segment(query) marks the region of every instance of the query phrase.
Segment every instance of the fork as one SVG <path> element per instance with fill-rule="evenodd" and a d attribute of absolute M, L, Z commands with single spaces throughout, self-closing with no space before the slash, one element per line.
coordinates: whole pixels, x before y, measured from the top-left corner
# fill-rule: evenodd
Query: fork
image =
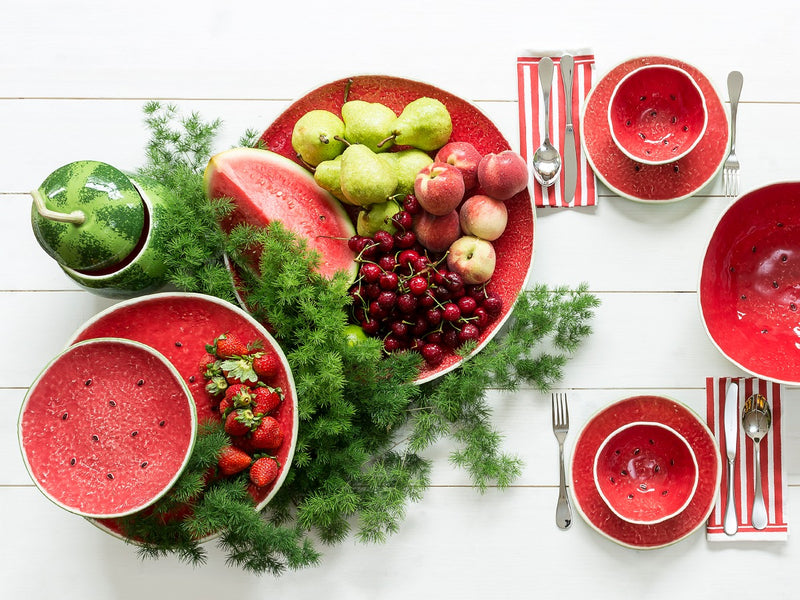
<path fill-rule="evenodd" d="M 564 442 L 569 429 L 569 416 L 566 393 L 553 393 L 551 399 L 552 407 L 552 427 L 559 446 L 559 493 L 556 510 L 556 525 L 564 531 L 572 525 L 572 511 L 566 489 L 566 481 L 564 461 Z"/>
<path fill-rule="evenodd" d="M 739 176 L 740 164 L 735 152 L 736 130 L 736 124 L 738 104 L 743 82 L 743 77 L 740 71 L 732 71 L 728 76 L 727 82 L 730 101 L 731 127 L 731 138 L 730 151 L 725 161 L 723 168 L 723 179 L 724 195 L 727 197 L 734 197 L 738 195 L 739 185 Z"/>

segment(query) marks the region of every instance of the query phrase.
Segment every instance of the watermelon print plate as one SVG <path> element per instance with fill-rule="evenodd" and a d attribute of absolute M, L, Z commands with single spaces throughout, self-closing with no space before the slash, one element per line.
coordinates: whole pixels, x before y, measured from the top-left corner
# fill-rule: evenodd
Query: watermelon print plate
<path fill-rule="evenodd" d="M 73 336 L 70 343 L 92 338 L 112 336 L 137 340 L 159 350 L 177 369 L 195 401 L 198 422 L 220 418 L 212 406 L 211 398 L 205 389 L 205 381 L 199 370 L 200 361 L 206 354 L 205 345 L 224 332 L 234 333 L 247 343 L 256 339 L 262 340 L 265 349 L 272 349 L 280 359 L 282 369 L 272 384 L 281 389 L 285 397 L 274 415 L 281 425 L 284 441 L 275 454 L 281 468 L 275 481 L 267 487 L 250 489 L 258 510 L 264 507 L 276 493 L 285 479 L 293 457 L 298 428 L 295 385 L 286 357 L 277 343 L 265 328 L 240 308 L 217 298 L 201 294 L 164 292 L 121 302 L 101 312 L 81 327 Z"/>
<path fill-rule="evenodd" d="M 589 525 L 604 536 L 620 545 L 636 549 L 653 549 L 663 547 L 682 540 L 701 527 L 708 517 L 715 504 L 721 476 L 721 463 L 716 439 L 701 418 L 693 411 L 678 401 L 660 396 L 637 396 L 624 399 L 605 407 L 593 415 L 580 431 L 577 437 L 570 466 L 571 489 L 577 510 Z M 654 524 L 638 524 L 625 521 L 614 513 L 603 500 L 595 484 L 593 473 L 595 455 L 605 439 L 620 427 L 638 421 L 657 422 L 672 428 L 688 442 L 694 452 L 699 470 L 699 478 L 694 495 L 686 508 L 676 516 Z"/>
<path fill-rule="evenodd" d="M 800 385 L 800 288 L 800 186 L 800 182 L 781 182 L 750 191 L 733 202 L 721 216 L 709 240 L 702 262 L 698 296 L 702 320 L 710 339 L 725 357 L 739 367 L 759 377 L 790 385 Z"/>
<path fill-rule="evenodd" d="M 21 408 L 18 430 L 24 462 L 36 485 L 52 501 L 73 513 L 96 518 L 121 517 L 146 508 L 170 489 L 185 467 L 194 445 L 197 424 L 194 402 L 178 371 L 158 352 L 142 344 L 128 340 L 107 338 L 87 341 L 70 347 L 50 362 L 29 389 Z"/>
<path fill-rule="evenodd" d="M 670 58 L 654 56 L 648 56 L 630 60 L 615 67 L 599 81 L 586 98 L 581 126 L 581 136 L 588 161 L 598 178 L 615 193 L 630 200 L 645 202 L 670 202 L 685 199 L 695 194 L 710 182 L 720 170 L 728 149 L 729 129 L 726 111 L 711 82 L 696 68 L 684 62 Z M 663 64 L 678 67 L 690 74 L 700 88 L 705 98 L 708 115 L 708 123 L 703 137 L 690 153 L 675 162 L 656 165 L 640 163 L 626 156 L 613 141 L 608 120 L 608 107 L 613 90 L 623 77 L 637 68 L 652 64 Z"/>
<path fill-rule="evenodd" d="M 327 109 L 338 115 L 345 100 L 361 100 L 369 102 L 379 102 L 389 107 L 399 115 L 405 105 L 418 98 L 425 96 L 435 98 L 444 103 L 450 113 L 453 125 L 450 141 L 468 141 L 482 154 L 499 152 L 510 149 L 510 144 L 490 119 L 473 104 L 434 86 L 417 81 L 383 75 L 363 75 L 342 79 L 322 85 L 297 100 L 263 132 L 261 139 L 267 149 L 299 162 L 291 145 L 291 135 L 295 122 L 306 112 L 313 109 Z M 499 294 L 503 301 L 503 310 L 499 317 L 483 331 L 475 352 L 484 347 L 494 336 L 510 315 L 518 293 L 525 288 L 533 264 L 535 212 L 527 188 L 505 202 L 508 212 L 508 226 L 503 235 L 493 243 L 497 254 L 496 270 L 487 288 Z M 451 354 L 436 368 L 427 368 L 421 372 L 418 382 L 422 383 L 436 378 L 458 366 L 462 360 Z M 479 188 L 471 193 L 481 193 Z"/>

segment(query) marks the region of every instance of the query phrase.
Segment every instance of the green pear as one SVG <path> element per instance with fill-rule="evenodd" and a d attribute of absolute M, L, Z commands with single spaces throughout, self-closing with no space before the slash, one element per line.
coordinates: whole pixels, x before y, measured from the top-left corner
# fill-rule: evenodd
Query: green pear
<path fill-rule="evenodd" d="M 300 117 L 294 126 L 291 138 L 292 147 L 301 159 L 310 166 L 316 166 L 326 160 L 331 160 L 342 153 L 347 145 L 344 141 L 345 129 L 344 122 L 335 114 L 326 110 L 311 110 Z"/>
<path fill-rule="evenodd" d="M 344 151 L 341 161 L 340 179 L 341 189 L 346 199 L 352 204 L 363 206 L 385 202 L 394 192 L 397 185 L 397 178 L 393 169 L 375 153 L 363 144 L 353 144 Z"/>
<path fill-rule="evenodd" d="M 349 202 L 345 197 L 341 189 L 340 175 L 341 171 L 342 155 L 338 155 L 334 159 L 324 161 L 318 164 L 314 172 L 314 179 L 319 186 L 326 190 L 339 200 L 349 204 Z"/>
<path fill-rule="evenodd" d="M 436 150 L 445 144 L 449 139 L 452 132 L 452 121 L 446 106 L 438 100 L 428 97 L 421 97 L 407 104 L 392 127 L 392 133 L 395 143 L 399 145 L 408 145 L 421 150 L 430 151 Z"/>
<path fill-rule="evenodd" d="M 392 156 L 394 159 L 394 168 L 398 181 L 397 187 L 394 194 L 405 196 L 414 193 L 414 182 L 416 177 L 420 170 L 433 162 L 433 160 L 427 153 L 415 148 L 412 148 L 386 154 L 380 156 Z"/>
<path fill-rule="evenodd" d="M 375 103 L 358 100 L 353 100 L 345 103 L 341 110 L 342 118 L 345 125 L 344 136 L 346 140 L 352 144 L 363 144 L 374 152 L 380 152 L 388 150 L 393 143 L 385 143 L 379 147 L 378 144 L 392 135 L 392 127 L 398 117 L 393 110 L 380 103 Z"/>
<path fill-rule="evenodd" d="M 402 209 L 399 203 L 394 200 L 389 200 L 382 203 L 374 204 L 367 208 L 360 211 L 357 220 L 356 226 L 358 235 L 372 237 L 378 230 L 384 230 L 390 233 L 395 233 L 397 229 L 391 218 Z"/>

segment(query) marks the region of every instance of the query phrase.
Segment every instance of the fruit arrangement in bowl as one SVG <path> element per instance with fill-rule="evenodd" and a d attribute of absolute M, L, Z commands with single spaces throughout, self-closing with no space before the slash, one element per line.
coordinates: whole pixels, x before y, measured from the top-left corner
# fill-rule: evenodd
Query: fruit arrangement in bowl
<path fill-rule="evenodd" d="M 241 223 L 263 226 L 276 219 L 304 237 L 321 256 L 318 272 L 329 276 L 338 269 L 352 275 L 350 321 L 367 335 L 382 338 L 386 352 L 418 350 L 425 359 L 418 381 L 427 381 L 452 369 L 463 360 L 458 348 L 472 342 L 476 352 L 492 338 L 509 315 L 518 293 L 525 287 L 533 258 L 534 214 L 527 188 L 527 166 L 489 119 L 473 105 L 445 91 L 420 82 L 378 75 L 349 78 L 326 84 L 298 99 L 265 130 L 260 139 L 261 148 L 229 151 L 212 158 L 205 175 L 206 194 L 211 198 L 233 197 L 235 209 L 221 224 L 228 232 Z"/>

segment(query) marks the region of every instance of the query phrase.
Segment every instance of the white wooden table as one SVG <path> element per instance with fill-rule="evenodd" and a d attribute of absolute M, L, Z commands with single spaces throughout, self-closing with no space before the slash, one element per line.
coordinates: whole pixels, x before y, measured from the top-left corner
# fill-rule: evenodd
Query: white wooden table
<path fill-rule="evenodd" d="M 75 287 L 37 245 L 29 226 L 30 190 L 57 166 L 79 159 L 98 159 L 131 171 L 142 164 L 146 135 L 141 108 L 147 99 L 161 99 L 225 122 L 218 148 L 229 148 L 246 128 L 264 129 L 293 99 L 322 83 L 352 74 L 383 73 L 427 81 L 474 102 L 493 119 L 516 149 L 518 145 L 515 57 L 523 49 L 591 48 L 596 54 L 596 78 L 626 58 L 648 54 L 671 56 L 694 64 L 712 80 L 726 101 L 725 78 L 732 68 L 744 73 L 738 144 L 744 190 L 800 176 L 796 151 L 800 130 L 800 79 L 794 76 L 800 56 L 799 7 L 791 0 L 764 3 L 675 0 L 667 4 L 564 0 L 551 4 L 512 0 L 444 2 L 260 2 L 131 2 L 31 0 L 6 4 L 0 15 L 0 198 L 4 210 L 0 251 L 0 321 L 5 342 L 0 345 L 0 594 L 4 598 L 207 598 L 213 589 L 236 598 L 429 598 L 592 598 L 741 597 L 746 576 L 764 568 L 769 577 L 761 591 L 783 599 L 800 580 L 800 538 L 791 534 L 788 542 L 709 545 L 702 529 L 673 547 L 637 552 L 608 542 L 579 519 L 566 533 L 554 526 L 558 453 L 550 428 L 549 398 L 530 390 L 492 396 L 497 427 L 506 433 L 506 448 L 527 461 L 522 476 L 510 490 L 479 495 L 447 461 L 447 445 L 434 448 L 433 487 L 410 510 L 400 532 L 383 545 L 362 545 L 353 540 L 325 549 L 321 566 L 277 578 L 252 576 L 225 566 L 223 554 L 211 545 L 209 564 L 196 570 L 173 559 L 141 562 L 133 549 L 50 503 L 33 487 L 20 458 L 16 433 L 17 412 L 29 384 L 80 323 L 112 303 Z M 718 216 L 728 204 L 718 178 L 695 198 L 658 207 L 620 199 L 603 188 L 596 209 L 538 210 L 533 281 L 555 285 L 587 282 L 602 302 L 593 323 L 595 331 L 567 367 L 561 386 L 569 392 L 573 432 L 599 407 L 641 391 L 677 397 L 702 412 L 705 376 L 743 375 L 717 352 L 702 329 L 695 293 L 700 257 Z M 789 526 L 800 516 L 800 392 L 786 389 L 785 462 L 789 480 Z"/>

